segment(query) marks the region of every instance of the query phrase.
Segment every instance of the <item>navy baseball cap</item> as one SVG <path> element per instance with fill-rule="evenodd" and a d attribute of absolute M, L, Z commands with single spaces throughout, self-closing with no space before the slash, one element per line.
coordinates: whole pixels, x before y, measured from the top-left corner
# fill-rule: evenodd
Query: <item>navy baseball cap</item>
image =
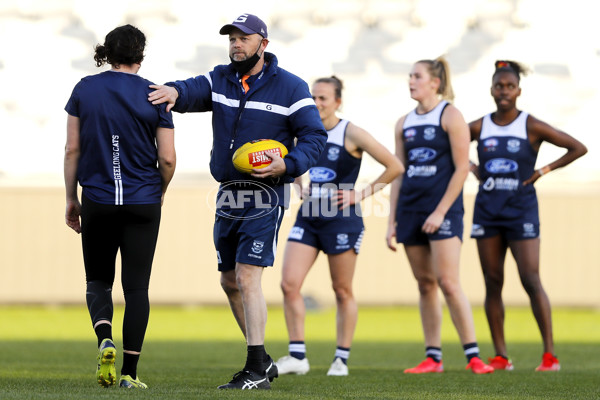
<path fill-rule="evenodd" d="M 246 34 L 258 34 L 265 38 L 268 36 L 267 31 L 267 26 L 261 19 L 254 15 L 250 14 L 242 14 L 230 24 L 225 25 L 220 29 L 219 33 L 222 35 L 226 35 L 230 33 L 232 29 L 236 28 L 240 30 Z"/>

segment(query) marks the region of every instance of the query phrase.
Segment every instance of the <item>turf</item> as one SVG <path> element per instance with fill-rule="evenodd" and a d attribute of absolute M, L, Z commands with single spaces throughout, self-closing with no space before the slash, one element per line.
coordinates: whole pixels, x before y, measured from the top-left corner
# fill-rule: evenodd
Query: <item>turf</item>
<path fill-rule="evenodd" d="M 422 361 L 423 348 L 418 311 L 410 307 L 361 308 L 358 326 L 350 360 L 350 377 L 325 377 L 335 349 L 335 310 L 309 312 L 307 319 L 307 344 L 311 370 L 306 376 L 283 376 L 275 380 L 271 391 L 218 391 L 215 386 L 226 382 L 245 362 L 245 345 L 228 309 L 219 307 L 197 308 L 153 307 L 139 370 L 140 377 L 151 387 L 146 391 L 122 390 L 117 388 L 103 389 L 94 382 L 95 342 L 85 307 L 0 307 L 0 353 L 3 361 L 0 365 L 0 399 L 102 399 L 115 398 L 206 399 L 220 398 L 295 399 L 600 399 L 600 314 L 594 310 L 554 309 L 556 349 L 563 368 L 559 373 L 537 373 L 532 370 L 539 364 L 541 353 L 539 335 L 529 309 L 511 308 L 507 310 L 507 335 L 510 355 L 515 365 L 514 372 L 498 371 L 491 375 L 477 376 L 464 370 L 464 357 L 448 315 L 444 315 L 443 341 L 445 374 L 412 376 L 403 374 L 401 370 Z M 287 352 L 287 341 L 281 308 L 270 308 L 266 348 L 275 359 Z M 491 356 L 493 351 L 482 311 L 475 308 L 474 314 L 483 357 Z M 118 307 L 115 313 L 115 342 L 119 346 L 122 309 Z"/>

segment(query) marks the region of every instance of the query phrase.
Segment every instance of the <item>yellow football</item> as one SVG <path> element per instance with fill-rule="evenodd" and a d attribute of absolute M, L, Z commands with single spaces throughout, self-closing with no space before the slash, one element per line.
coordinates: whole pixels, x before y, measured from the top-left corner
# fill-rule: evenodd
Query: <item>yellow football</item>
<path fill-rule="evenodd" d="M 278 154 L 282 158 L 289 153 L 288 152 L 287 148 L 281 143 L 275 140 L 269 139 L 259 139 L 246 143 L 238 148 L 233 155 L 232 160 L 234 167 L 239 171 L 245 173 L 251 173 L 253 169 L 258 169 L 266 167 L 271 163 L 271 159 L 263 153 L 266 151 L 271 151 Z"/>

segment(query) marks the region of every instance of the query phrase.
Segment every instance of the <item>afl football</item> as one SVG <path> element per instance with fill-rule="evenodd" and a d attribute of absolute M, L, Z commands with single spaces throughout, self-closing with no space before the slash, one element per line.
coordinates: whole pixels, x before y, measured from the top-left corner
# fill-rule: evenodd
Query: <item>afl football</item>
<path fill-rule="evenodd" d="M 243 173 L 251 173 L 253 169 L 258 169 L 266 167 L 271 163 L 271 159 L 265 154 L 265 151 L 271 151 L 283 158 L 288 154 L 287 148 L 281 143 L 275 140 L 269 139 L 259 139 L 246 143 L 236 150 L 232 158 L 233 166 L 239 171 Z"/>

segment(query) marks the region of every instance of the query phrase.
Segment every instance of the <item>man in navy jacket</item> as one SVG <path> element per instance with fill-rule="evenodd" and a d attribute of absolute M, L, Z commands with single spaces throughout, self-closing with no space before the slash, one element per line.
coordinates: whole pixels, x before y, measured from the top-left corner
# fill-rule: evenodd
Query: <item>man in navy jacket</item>
<path fill-rule="evenodd" d="M 246 364 L 222 389 L 268 389 L 272 380 L 277 376 L 276 366 L 265 350 L 264 343 L 267 309 L 261 287 L 262 268 L 273 265 L 275 255 L 277 236 L 285 208 L 289 202 L 289 183 L 313 166 L 324 148 L 327 135 L 307 85 L 303 80 L 279 67 L 275 55 L 264 52 L 269 42 L 266 24 L 253 14 L 244 14 L 221 28 L 220 34 L 229 36 L 230 65 L 217 65 L 210 73 L 185 80 L 150 86 L 155 89 L 148 98 L 154 104 L 169 102 L 167 108 L 182 113 L 212 111 L 213 137 L 210 165 L 211 174 L 220 184 L 217 200 L 214 236 L 222 287 L 227 295 L 233 314 L 247 340 L 248 350 Z M 284 159 L 272 152 L 265 153 L 272 159 L 271 164 L 250 174 L 239 173 L 233 166 L 232 156 L 236 149 L 255 139 L 274 139 L 284 144 L 290 152 Z"/>

